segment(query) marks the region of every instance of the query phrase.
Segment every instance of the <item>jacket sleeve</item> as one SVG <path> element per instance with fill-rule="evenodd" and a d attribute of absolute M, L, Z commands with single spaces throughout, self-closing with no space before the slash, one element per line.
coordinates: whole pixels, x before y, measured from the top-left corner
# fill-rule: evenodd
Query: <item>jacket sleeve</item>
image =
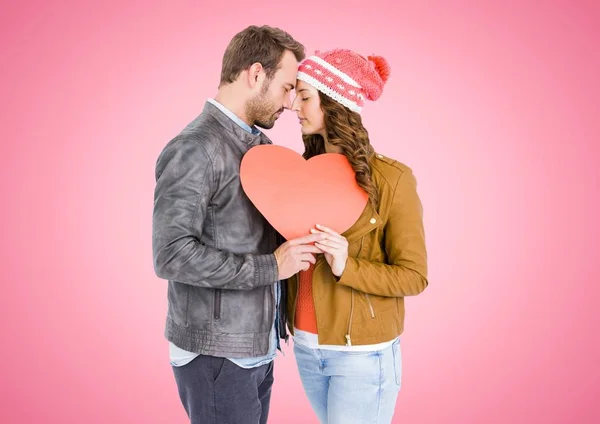
<path fill-rule="evenodd" d="M 399 178 L 394 191 L 390 213 L 384 231 L 385 250 L 388 260 L 386 264 L 373 262 L 366 260 L 349 257 L 344 271 L 339 279 L 338 283 L 369 294 L 391 297 L 400 297 L 416 295 L 422 292 L 428 286 L 427 273 L 427 258 L 423 220 L 423 211 L 421 202 L 416 189 L 416 179 L 410 170 L 405 170 Z"/>
<path fill-rule="evenodd" d="M 279 274 L 274 254 L 256 255 L 249 254 L 238 255 L 202 244 L 200 240 L 208 205 L 215 189 L 212 159 L 207 151 L 198 140 L 192 138 L 179 140 L 168 145 L 158 158 L 156 169 L 156 184 L 154 198 L 152 242 L 155 274 L 160 278 L 201 287 L 227 289 L 248 290 L 255 287 L 274 284 Z"/>

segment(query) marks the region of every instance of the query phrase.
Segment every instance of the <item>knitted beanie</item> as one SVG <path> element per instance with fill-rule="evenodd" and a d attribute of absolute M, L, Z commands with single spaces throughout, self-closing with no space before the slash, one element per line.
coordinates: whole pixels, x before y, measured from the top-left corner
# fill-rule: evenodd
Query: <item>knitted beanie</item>
<path fill-rule="evenodd" d="M 376 100 L 382 94 L 383 88 L 390 74 L 390 68 L 388 62 L 381 56 L 370 56 L 366 58 L 348 49 L 336 49 L 324 52 L 316 51 L 314 55 L 307 58 L 300 64 L 298 72 L 297 79 L 306 82 L 351 110 L 359 113 L 364 105 L 365 99 Z"/>

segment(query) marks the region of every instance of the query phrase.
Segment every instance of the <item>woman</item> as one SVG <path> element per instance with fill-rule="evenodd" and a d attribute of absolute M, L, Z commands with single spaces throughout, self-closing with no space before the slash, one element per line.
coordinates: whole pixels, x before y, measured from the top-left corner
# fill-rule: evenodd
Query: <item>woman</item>
<path fill-rule="evenodd" d="M 297 95 L 292 106 L 300 121 L 306 159 L 322 153 L 341 153 L 347 157 L 356 175 L 356 181 L 368 194 L 369 200 L 361 216 L 351 228 L 342 234 L 317 225 L 312 231 L 325 237 L 315 244 L 323 253 L 311 267 L 288 280 L 288 325 L 293 336 L 295 354 L 302 383 L 310 403 L 321 423 L 391 423 L 401 381 L 400 335 L 403 331 L 404 311 L 404 297 L 420 294 L 427 285 L 426 252 L 421 203 L 416 190 L 416 182 L 411 169 L 399 162 L 375 153 L 359 115 L 365 99 L 375 100 L 380 96 L 389 74 L 389 67 L 384 58 L 371 56 L 365 58 L 349 50 L 336 49 L 309 57 L 300 65 L 296 90 Z"/>

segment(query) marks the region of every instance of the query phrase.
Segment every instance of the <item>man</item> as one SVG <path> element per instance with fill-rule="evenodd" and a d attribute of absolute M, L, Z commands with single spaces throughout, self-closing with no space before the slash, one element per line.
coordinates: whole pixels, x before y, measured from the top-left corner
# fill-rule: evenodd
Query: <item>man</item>
<path fill-rule="evenodd" d="M 283 111 L 291 107 L 290 93 L 295 86 L 298 63 L 305 58 L 304 47 L 285 32 L 276 28 L 250 26 L 233 37 L 224 54 L 218 96 L 207 101 L 201 114 L 167 144 L 157 160 L 155 199 L 153 218 L 153 251 L 155 272 L 159 277 L 168 280 L 168 309 L 165 334 L 170 343 L 170 356 L 181 401 L 192 423 L 266 423 L 273 380 L 273 360 L 281 338 L 288 340 L 285 331 L 284 287 L 279 282 L 315 263 L 314 254 L 321 252 L 311 244 L 319 238 L 311 235 L 279 244 L 280 237 L 253 205 L 242 190 L 239 175 L 240 163 L 245 153 L 253 146 L 272 143 L 257 127 L 271 129 Z"/>

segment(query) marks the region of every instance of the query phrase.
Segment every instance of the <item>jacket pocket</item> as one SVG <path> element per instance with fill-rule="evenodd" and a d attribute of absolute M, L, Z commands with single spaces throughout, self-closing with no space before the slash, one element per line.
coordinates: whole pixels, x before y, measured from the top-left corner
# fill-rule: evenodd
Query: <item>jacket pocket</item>
<path fill-rule="evenodd" d="M 215 320 L 216 320 L 220 319 L 221 315 L 221 301 L 222 293 L 221 289 L 215 289 L 214 296 L 214 312 L 213 316 Z"/>
<path fill-rule="evenodd" d="M 375 312 L 368 293 L 364 293 L 368 305 L 370 310 L 371 318 L 375 318 Z"/>

